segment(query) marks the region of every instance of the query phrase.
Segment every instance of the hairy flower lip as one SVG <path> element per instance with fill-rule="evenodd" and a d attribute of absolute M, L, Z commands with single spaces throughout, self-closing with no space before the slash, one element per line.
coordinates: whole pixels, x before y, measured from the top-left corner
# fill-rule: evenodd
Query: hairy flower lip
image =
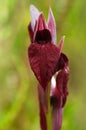
<path fill-rule="evenodd" d="M 46 44 L 43 42 L 42 41 L 39 45 L 38 42 L 33 43 L 35 42 L 32 43 L 34 44 L 31 44 L 28 50 L 28 54 L 30 62 L 31 67 L 36 77 L 41 85 L 44 89 L 45 90 L 48 84 L 52 77 L 55 73 L 57 70 L 58 72 L 58 63 L 61 53 L 63 42 L 65 40 L 61 40 L 61 41 L 58 46 L 57 48 L 56 45 L 52 44 L 54 43 L 49 42 Z"/>
<path fill-rule="evenodd" d="M 55 73 L 55 69 L 60 56 L 60 50 L 53 44 L 49 42 L 50 43 L 44 44 L 45 43 L 40 44 L 36 44 L 36 43 L 31 44 L 28 50 L 28 54 L 31 67 L 37 79 L 43 88 L 45 90 L 54 73 Z"/>

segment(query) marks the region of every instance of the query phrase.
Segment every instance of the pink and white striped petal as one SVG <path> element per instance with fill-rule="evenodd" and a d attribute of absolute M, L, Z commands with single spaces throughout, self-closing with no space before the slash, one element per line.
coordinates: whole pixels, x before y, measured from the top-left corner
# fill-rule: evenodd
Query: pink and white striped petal
<path fill-rule="evenodd" d="M 52 43 L 56 44 L 56 24 L 53 13 L 50 7 L 49 12 L 48 19 L 47 23 L 49 31 L 50 30 L 52 37 Z"/>
<path fill-rule="evenodd" d="M 31 21 L 31 25 L 33 32 L 35 27 L 36 21 L 37 21 L 40 14 L 39 10 L 33 5 L 31 5 L 30 8 Z"/>
<path fill-rule="evenodd" d="M 54 75 L 51 80 L 51 85 L 50 92 L 50 96 L 53 96 L 54 90 L 55 92 L 56 85 L 56 81 L 54 77 Z"/>

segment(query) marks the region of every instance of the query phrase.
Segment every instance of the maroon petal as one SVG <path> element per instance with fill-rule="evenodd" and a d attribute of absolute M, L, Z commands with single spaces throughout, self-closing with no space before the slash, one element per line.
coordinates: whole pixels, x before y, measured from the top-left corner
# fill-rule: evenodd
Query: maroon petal
<path fill-rule="evenodd" d="M 68 92 L 68 88 L 67 88 L 69 77 L 69 63 L 68 59 L 66 55 L 62 53 L 60 57 L 59 62 L 58 69 L 62 69 L 58 74 L 56 78 L 56 85 L 59 90 L 61 94 L 63 102 L 62 100 L 62 108 L 64 106 L 67 98 Z"/>
<path fill-rule="evenodd" d="M 51 101 L 51 105 L 53 109 L 51 110 L 53 110 L 52 115 L 53 120 L 52 121 L 53 130 L 61 130 L 62 122 L 62 120 L 63 108 L 66 102 L 67 97 L 68 93 L 67 84 L 68 84 L 69 76 L 69 66 L 68 59 L 66 55 L 61 53 L 58 63 L 58 68 L 59 72 L 57 73 L 56 80 L 56 87 L 52 89 L 51 90 L 52 93 L 50 101 Z"/>
<path fill-rule="evenodd" d="M 56 78 L 56 86 L 60 94 L 61 101 L 60 104 L 63 108 L 64 104 L 65 106 L 66 98 L 68 94 L 67 84 L 69 79 L 69 72 L 65 71 L 65 69 L 61 70 L 63 71 L 60 71 Z"/>
<path fill-rule="evenodd" d="M 58 64 L 58 70 L 63 69 L 68 69 L 68 73 L 69 71 L 69 61 L 66 55 L 62 53 L 61 53 Z"/>
<path fill-rule="evenodd" d="M 42 12 L 39 16 L 39 17 L 37 21 L 36 30 L 34 31 L 41 31 L 48 28 L 47 27 L 47 26 L 43 15 Z"/>
<path fill-rule="evenodd" d="M 53 91 L 51 98 L 51 105 L 55 106 L 62 107 L 64 106 L 67 98 L 68 92 L 67 83 L 68 85 L 69 75 L 69 65 L 67 56 L 62 53 L 61 53 L 58 63 L 58 68 L 59 72 L 57 73 L 56 80 L 56 86 L 54 90 Z"/>
<path fill-rule="evenodd" d="M 65 65 L 65 68 L 59 72 L 59 73 L 56 78 L 56 87 L 54 93 L 54 94 L 51 98 L 51 104 L 53 108 L 53 112 L 52 115 L 53 119 L 52 123 L 53 127 L 53 130 L 61 130 L 62 122 L 62 112 L 63 108 L 61 108 L 65 106 L 63 105 L 65 105 L 68 93 L 67 86 L 68 81 L 69 77 L 69 71 L 66 67 Z"/>
<path fill-rule="evenodd" d="M 51 78 L 54 73 L 55 69 L 56 66 L 60 55 L 60 50 L 53 44 L 49 43 L 45 44 L 40 44 L 35 43 L 31 44 L 28 50 L 28 53 L 31 67 L 39 82 L 45 91 L 47 85 Z"/>

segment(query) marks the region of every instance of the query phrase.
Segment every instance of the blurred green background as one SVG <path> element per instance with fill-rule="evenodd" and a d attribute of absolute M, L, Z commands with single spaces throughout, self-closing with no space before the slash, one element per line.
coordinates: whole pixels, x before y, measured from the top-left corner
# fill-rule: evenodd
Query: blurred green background
<path fill-rule="evenodd" d="M 69 90 L 69 94 L 66 106 L 65 105 L 62 130 L 86 130 L 86 0 L 30 0 L 0 0 L 0 130 L 40 130 L 39 119 L 38 101 L 37 96 L 37 82 L 33 73 L 30 68 L 27 54 L 27 50 L 30 43 L 28 34 L 27 27 L 30 21 L 30 17 L 29 8 L 30 4 L 34 4 L 39 10 L 43 11 L 46 18 L 47 18 L 49 6 L 51 6 L 56 20 L 57 26 L 57 44 L 60 39 L 62 35 L 66 35 L 65 42 L 63 47 L 63 51 L 67 54 L 70 60 L 70 73 Z"/>

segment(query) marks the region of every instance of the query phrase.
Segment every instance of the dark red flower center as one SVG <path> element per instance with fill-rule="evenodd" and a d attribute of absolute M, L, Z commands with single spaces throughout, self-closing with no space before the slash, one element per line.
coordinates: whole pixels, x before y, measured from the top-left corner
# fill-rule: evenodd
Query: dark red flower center
<path fill-rule="evenodd" d="M 36 32 L 35 41 L 35 42 L 40 43 L 46 43 L 51 42 L 51 35 L 49 30 L 47 29 L 43 29 L 45 30 L 38 31 Z"/>

